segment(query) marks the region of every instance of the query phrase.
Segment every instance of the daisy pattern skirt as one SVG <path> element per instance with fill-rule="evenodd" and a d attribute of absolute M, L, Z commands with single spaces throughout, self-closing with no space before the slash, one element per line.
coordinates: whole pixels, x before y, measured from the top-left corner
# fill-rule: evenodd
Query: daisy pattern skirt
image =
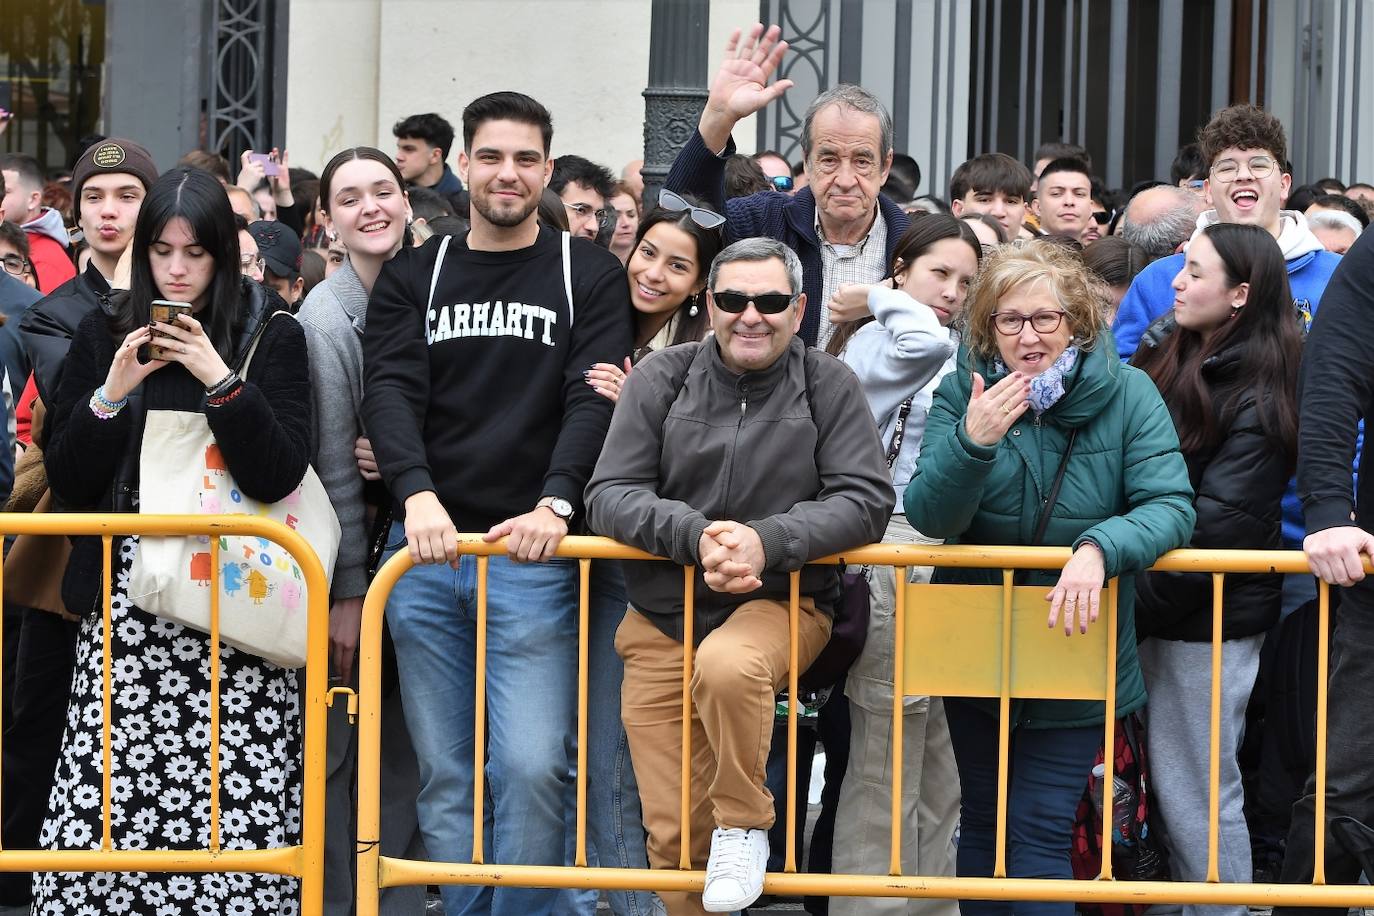
<path fill-rule="evenodd" d="M 205 849 L 209 840 L 209 637 L 139 610 L 127 598 L 128 577 L 138 539 L 129 537 L 120 544 L 112 609 L 112 731 L 111 828 L 114 849 Z M 220 828 L 222 849 L 278 848 L 299 843 L 301 820 L 301 721 L 296 672 L 229 647 L 220 647 Z M 34 882 L 34 913 L 73 916 L 135 913 L 153 916 L 298 914 L 297 879 L 273 875 L 125 873 L 38 873 Z M 103 619 L 95 613 L 82 620 L 64 738 L 40 845 L 53 849 L 99 849 L 102 836 L 102 726 Z"/>

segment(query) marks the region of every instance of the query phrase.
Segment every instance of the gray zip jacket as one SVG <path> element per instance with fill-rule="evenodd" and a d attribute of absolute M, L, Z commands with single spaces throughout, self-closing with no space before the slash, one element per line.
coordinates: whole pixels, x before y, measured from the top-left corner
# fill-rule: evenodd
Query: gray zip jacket
<path fill-rule="evenodd" d="M 363 284 L 347 260 L 332 275 L 313 289 L 296 316 L 304 329 L 309 350 L 315 422 L 313 441 L 314 467 L 335 508 L 342 532 L 331 590 L 333 600 L 364 596 L 368 586 L 366 567 L 369 546 L 364 497 L 364 484 L 354 454 L 354 441 L 363 434 L 361 419 L 362 385 L 362 356 L 361 339 L 365 326 L 368 297 Z"/>
<path fill-rule="evenodd" d="M 708 588 L 698 570 L 694 594 L 696 642 L 725 620 L 737 605 L 760 597 L 788 601 L 790 572 L 814 559 L 880 540 L 892 511 L 892 489 L 877 431 L 857 379 L 843 363 L 794 339 L 780 358 L 768 369 L 736 375 L 722 363 L 715 339 L 675 346 L 646 356 L 635 368 L 624 387 L 585 498 L 591 530 L 673 561 L 623 563 L 630 603 L 669 637 L 683 639 L 683 566 L 699 564 L 699 538 L 711 520 L 733 520 L 746 523 L 758 533 L 766 554 L 762 587 L 746 595 L 722 594 Z M 836 567 L 809 567 L 802 572 L 801 593 L 830 615 L 840 590 Z"/>

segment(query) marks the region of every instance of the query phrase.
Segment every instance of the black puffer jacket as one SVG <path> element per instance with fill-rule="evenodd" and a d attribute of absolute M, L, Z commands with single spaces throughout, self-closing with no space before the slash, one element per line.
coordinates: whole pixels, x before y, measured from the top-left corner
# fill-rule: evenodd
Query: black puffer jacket
<path fill-rule="evenodd" d="M 1185 455 L 1195 496 L 1196 526 L 1188 547 L 1211 549 L 1278 549 L 1281 545 L 1281 502 L 1291 471 L 1283 451 L 1263 433 L 1257 404 L 1263 390 L 1250 389 L 1227 415 L 1217 412 L 1223 431 L 1219 446 L 1207 453 Z M 1138 636 L 1197 642 L 1212 640 L 1212 579 L 1210 574 L 1149 572 L 1137 579 L 1136 624 Z M 1275 574 L 1227 575 L 1223 595 L 1223 639 L 1235 639 L 1265 632 L 1277 621 L 1280 612 L 1282 576 Z M 1241 369 L 1239 348 L 1233 347 L 1207 358 L 1202 367 L 1203 376 L 1213 389 L 1230 387 Z"/>

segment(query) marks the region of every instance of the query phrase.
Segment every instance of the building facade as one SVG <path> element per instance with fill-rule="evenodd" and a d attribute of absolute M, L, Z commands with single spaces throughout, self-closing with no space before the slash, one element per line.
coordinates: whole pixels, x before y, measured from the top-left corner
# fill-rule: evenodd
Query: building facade
<path fill-rule="evenodd" d="M 53 172 L 69 167 L 82 138 L 96 132 L 143 139 L 164 168 L 192 148 L 214 149 L 234 160 L 243 149 L 287 148 L 293 164 L 317 170 L 333 150 L 361 143 L 392 149 L 391 124 L 411 112 L 438 111 L 456 124 L 465 101 L 498 88 L 516 88 L 542 99 L 555 116 L 555 154 L 574 151 L 613 168 L 644 155 L 645 98 L 655 41 L 663 50 L 675 40 L 669 30 L 651 28 L 665 2 L 697 5 L 707 23 L 707 74 L 714 71 L 730 28 L 757 20 L 780 23 L 792 47 L 782 73 L 797 83 L 781 102 L 736 128 L 740 150 L 775 148 L 797 161 L 801 116 L 814 94 L 839 82 L 859 82 L 878 94 L 894 113 L 897 149 L 913 156 L 923 169 L 922 192 L 943 195 L 952 169 L 971 154 L 996 149 L 1029 162 L 1039 142 L 1061 138 L 1087 146 L 1097 171 L 1112 188 L 1167 174 L 1174 152 L 1218 106 L 1251 100 L 1274 111 L 1288 126 L 1295 184 L 1329 175 L 1348 181 L 1374 179 L 1374 0 L 604 0 L 0 0 L 0 107 L 12 114 L 0 136 L 0 149 L 32 152 Z"/>

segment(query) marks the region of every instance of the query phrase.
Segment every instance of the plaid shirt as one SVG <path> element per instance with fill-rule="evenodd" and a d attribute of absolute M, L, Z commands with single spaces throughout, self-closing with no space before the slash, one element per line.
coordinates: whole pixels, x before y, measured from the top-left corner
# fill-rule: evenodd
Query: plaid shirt
<path fill-rule="evenodd" d="M 821 349 L 825 348 L 834 331 L 834 323 L 829 320 L 827 310 L 829 301 L 842 285 L 862 283 L 869 284 L 880 281 L 887 274 L 887 225 L 880 209 L 875 209 L 875 220 L 867 236 L 854 245 L 833 244 L 826 240 L 820 219 L 820 209 L 816 209 L 815 227 L 820 246 L 822 265 L 822 301 L 811 306 L 821 310 L 816 346 Z"/>

